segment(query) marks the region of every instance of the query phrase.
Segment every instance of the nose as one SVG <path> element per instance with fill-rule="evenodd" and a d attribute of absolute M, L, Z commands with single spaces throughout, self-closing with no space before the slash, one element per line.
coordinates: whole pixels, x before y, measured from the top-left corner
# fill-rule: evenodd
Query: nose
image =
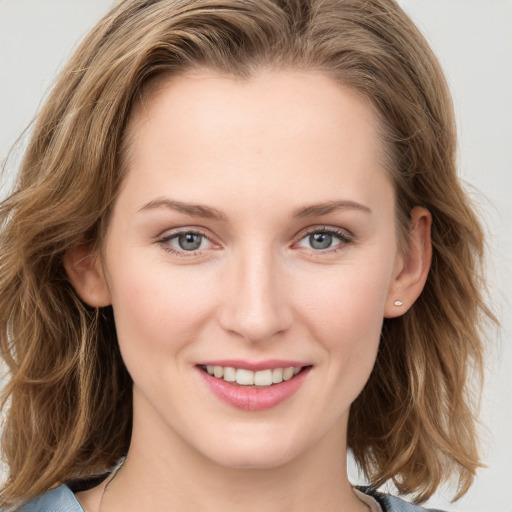
<path fill-rule="evenodd" d="M 227 331 L 236 334 L 251 343 L 260 343 L 288 330 L 292 323 L 292 314 L 283 274 L 280 270 L 280 266 L 270 254 L 264 254 L 260 251 L 240 256 L 227 273 L 224 280 L 225 291 L 220 310 L 220 324 Z"/>

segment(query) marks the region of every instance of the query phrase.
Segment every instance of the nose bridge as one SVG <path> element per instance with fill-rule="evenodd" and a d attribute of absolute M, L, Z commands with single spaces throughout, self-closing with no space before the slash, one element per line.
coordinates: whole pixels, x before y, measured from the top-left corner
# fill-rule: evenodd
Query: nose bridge
<path fill-rule="evenodd" d="M 261 341 L 287 329 L 291 322 L 291 314 L 285 291 L 282 274 L 277 256 L 270 246 L 259 244 L 249 244 L 245 247 L 240 249 L 235 256 L 229 274 L 228 284 L 229 290 L 226 295 L 222 318 L 223 327 L 227 330 L 237 333 L 248 341 L 253 342 Z"/>

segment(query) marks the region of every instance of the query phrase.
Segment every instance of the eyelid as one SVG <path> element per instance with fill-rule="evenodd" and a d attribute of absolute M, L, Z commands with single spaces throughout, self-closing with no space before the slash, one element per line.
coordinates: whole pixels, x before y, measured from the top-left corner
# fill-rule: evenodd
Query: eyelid
<path fill-rule="evenodd" d="M 178 235 L 183 234 L 189 233 L 201 235 L 208 239 L 212 238 L 205 232 L 205 230 L 199 227 L 193 226 L 183 226 L 185 227 L 169 228 L 164 230 L 155 236 L 155 240 L 168 239 Z"/>
<path fill-rule="evenodd" d="M 333 226 L 323 225 L 317 225 L 315 226 L 311 226 L 300 231 L 295 237 L 296 240 L 299 241 L 308 236 L 312 234 L 319 233 L 327 233 L 335 235 L 343 239 L 353 241 L 355 236 L 347 229 Z"/>

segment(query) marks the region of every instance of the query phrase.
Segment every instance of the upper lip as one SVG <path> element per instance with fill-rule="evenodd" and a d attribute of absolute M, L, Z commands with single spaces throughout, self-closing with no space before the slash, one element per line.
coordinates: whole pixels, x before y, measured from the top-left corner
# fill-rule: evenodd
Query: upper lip
<path fill-rule="evenodd" d="M 221 360 L 208 360 L 202 361 L 196 365 L 199 366 L 213 366 L 230 367 L 255 371 L 279 368 L 288 368 L 290 367 L 299 368 L 311 365 L 302 361 L 291 360 L 273 359 L 258 361 L 250 361 L 238 359 L 223 359 Z"/>

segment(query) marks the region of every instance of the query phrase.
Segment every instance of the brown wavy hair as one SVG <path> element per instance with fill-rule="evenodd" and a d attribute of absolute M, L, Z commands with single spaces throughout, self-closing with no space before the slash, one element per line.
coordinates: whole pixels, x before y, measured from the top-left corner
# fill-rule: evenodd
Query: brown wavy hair
<path fill-rule="evenodd" d="M 126 0 L 117 4 L 85 39 L 59 77 L 39 115 L 12 194 L 0 204 L 0 346 L 10 374 L 2 396 L 5 419 L 2 447 L 9 472 L 0 500 L 2 506 L 24 501 L 58 484 L 107 471 L 128 451 L 132 419 L 131 380 L 120 357 L 111 307 L 94 310 L 79 300 L 64 270 L 63 255 L 79 243 L 91 243 L 98 251 L 108 223 L 109 210 L 122 179 L 126 124 L 132 110 L 155 77 L 203 67 L 247 79 L 260 68 L 317 70 L 368 97 L 376 110 L 386 148 L 387 164 L 397 191 L 397 225 L 403 243 L 407 238 L 410 210 L 418 204 L 431 211 L 433 255 L 431 271 L 422 295 L 405 315 L 384 321 L 380 350 L 369 382 L 352 406 L 349 422 L 348 445 L 366 476 L 375 488 L 392 478 L 400 492 L 413 494 L 416 501 L 426 500 L 442 482 L 455 475 L 458 497 L 467 492 L 479 463 L 469 376 L 482 371 L 482 329 L 492 316 L 484 302 L 482 276 L 483 234 L 455 170 L 456 131 L 450 95 L 440 66 L 422 35 L 393 0 Z"/>

